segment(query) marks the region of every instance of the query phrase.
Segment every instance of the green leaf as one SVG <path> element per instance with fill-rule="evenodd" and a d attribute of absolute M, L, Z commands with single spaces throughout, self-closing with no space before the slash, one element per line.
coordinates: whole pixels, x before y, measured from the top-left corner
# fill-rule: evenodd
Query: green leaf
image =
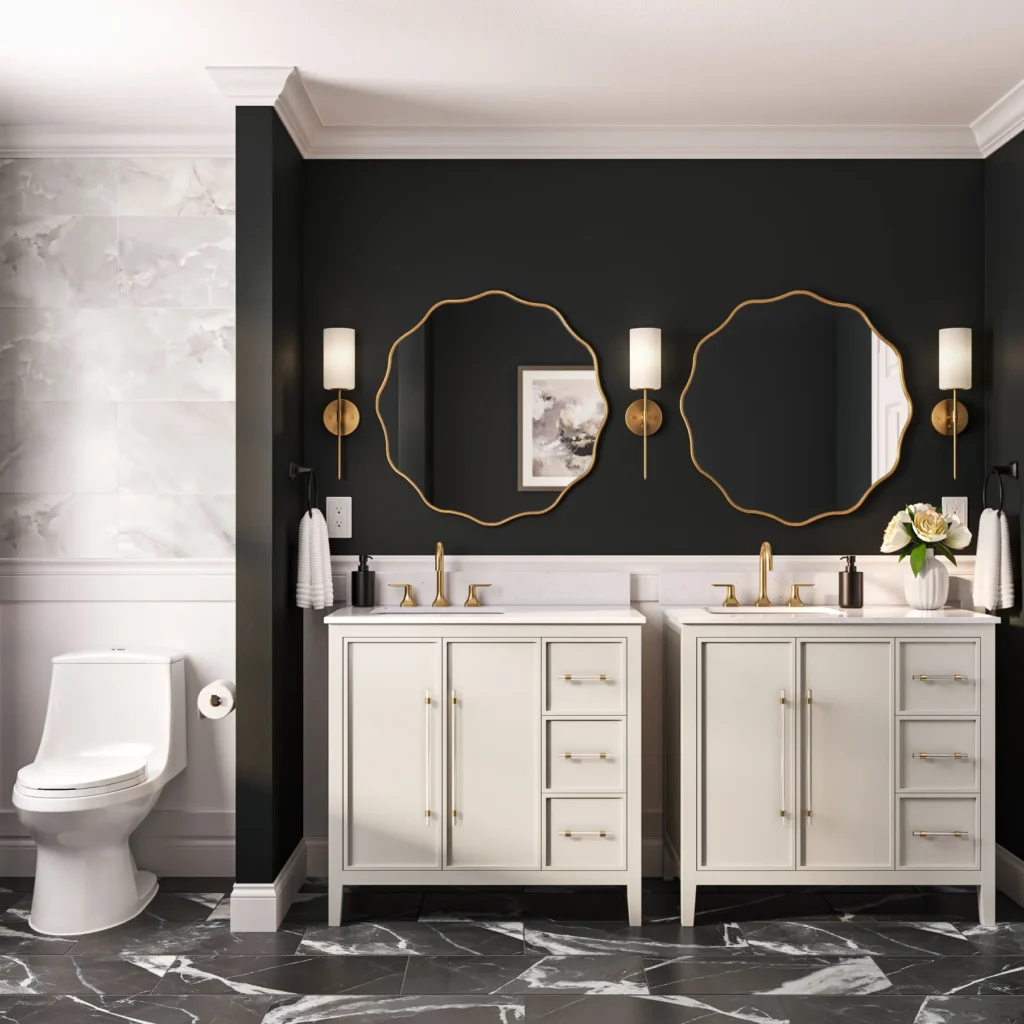
<path fill-rule="evenodd" d="M 917 537 L 910 522 L 902 522 L 901 524 L 906 532 L 913 538 Z"/>
<path fill-rule="evenodd" d="M 937 542 L 935 545 L 935 550 L 940 554 L 947 558 L 956 567 L 956 560 L 954 555 L 950 548 L 943 542 Z"/>
<path fill-rule="evenodd" d="M 898 561 L 901 562 L 907 557 L 911 550 L 907 547 L 904 547 L 899 554 Z"/>
<path fill-rule="evenodd" d="M 926 544 L 922 542 L 915 546 L 910 555 L 910 563 L 914 576 L 917 577 L 924 564 L 928 548 Z"/>

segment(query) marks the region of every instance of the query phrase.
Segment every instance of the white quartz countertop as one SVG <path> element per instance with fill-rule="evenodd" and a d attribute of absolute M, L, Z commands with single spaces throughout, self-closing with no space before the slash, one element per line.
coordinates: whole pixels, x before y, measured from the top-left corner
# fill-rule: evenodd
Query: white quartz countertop
<path fill-rule="evenodd" d="M 862 624 L 887 625 L 940 623 L 951 624 L 999 623 L 998 616 L 961 608 L 945 608 L 933 611 L 923 611 L 904 606 L 866 606 L 860 609 L 835 609 L 837 614 L 824 614 L 807 609 L 790 609 L 780 606 L 764 612 L 747 609 L 731 612 L 723 607 L 720 611 L 710 611 L 704 607 L 679 606 L 663 609 L 665 618 L 676 625 L 727 625 L 732 627 L 745 624 L 760 626 L 776 623 L 787 626 L 795 624 L 831 627 Z"/>
<path fill-rule="evenodd" d="M 483 607 L 472 610 L 455 605 L 444 611 L 422 606 L 414 609 L 402 609 L 396 605 L 373 609 L 346 607 L 337 610 L 326 616 L 324 621 L 330 625 L 378 625 L 413 624 L 436 625 L 440 624 L 467 625 L 479 624 L 486 625 L 641 625 L 647 620 L 641 613 L 629 606 L 525 606 Z"/>

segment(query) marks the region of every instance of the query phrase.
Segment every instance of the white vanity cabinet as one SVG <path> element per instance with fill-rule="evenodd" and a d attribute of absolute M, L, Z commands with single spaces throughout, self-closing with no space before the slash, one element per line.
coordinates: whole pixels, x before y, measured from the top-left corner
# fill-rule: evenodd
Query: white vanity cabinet
<path fill-rule="evenodd" d="M 625 885 L 631 924 L 641 923 L 640 671 L 642 614 L 628 608 L 560 609 L 555 607 L 488 612 L 342 609 L 329 615 L 329 922 L 339 924 L 344 884 Z"/>
<path fill-rule="evenodd" d="M 665 612 L 667 849 L 677 863 L 682 890 L 683 923 L 692 923 L 697 885 L 917 885 L 972 884 L 978 886 L 980 921 L 994 919 L 994 617 L 954 609 L 924 614 L 904 609 L 872 609 L 840 616 L 807 613 L 723 614 L 681 607 Z"/>

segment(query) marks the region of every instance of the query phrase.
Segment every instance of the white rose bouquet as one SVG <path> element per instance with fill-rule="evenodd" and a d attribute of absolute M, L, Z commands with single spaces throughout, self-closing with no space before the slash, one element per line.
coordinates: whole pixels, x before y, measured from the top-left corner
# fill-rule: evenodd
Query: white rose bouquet
<path fill-rule="evenodd" d="M 884 532 L 881 553 L 899 553 L 899 560 L 909 557 L 912 570 L 915 578 L 923 566 L 929 549 L 946 557 L 952 564 L 957 565 L 953 551 L 965 548 L 972 540 L 971 531 L 953 515 L 945 515 L 929 504 L 919 503 L 908 506 L 892 517 Z"/>

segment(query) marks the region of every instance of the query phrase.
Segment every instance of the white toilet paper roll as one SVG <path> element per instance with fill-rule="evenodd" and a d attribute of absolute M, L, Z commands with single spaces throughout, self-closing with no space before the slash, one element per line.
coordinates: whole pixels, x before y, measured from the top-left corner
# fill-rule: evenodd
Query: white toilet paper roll
<path fill-rule="evenodd" d="M 202 717 L 213 719 L 221 719 L 234 712 L 236 700 L 236 688 L 233 682 L 226 680 L 215 680 L 202 688 L 198 695 L 197 702 L 199 713 Z"/>

